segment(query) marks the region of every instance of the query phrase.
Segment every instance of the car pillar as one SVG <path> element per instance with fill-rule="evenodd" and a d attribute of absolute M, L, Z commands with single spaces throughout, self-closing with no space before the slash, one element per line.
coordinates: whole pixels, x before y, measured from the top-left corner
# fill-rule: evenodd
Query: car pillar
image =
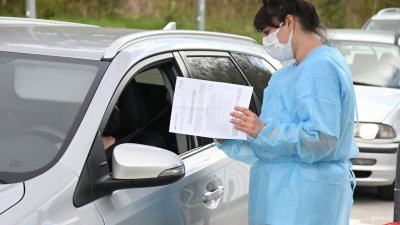
<path fill-rule="evenodd" d="M 400 153 L 399 155 L 400 147 L 400 143 L 398 149 L 397 154 L 396 173 L 395 181 L 394 198 L 394 216 L 393 221 L 396 222 L 400 222 Z"/>

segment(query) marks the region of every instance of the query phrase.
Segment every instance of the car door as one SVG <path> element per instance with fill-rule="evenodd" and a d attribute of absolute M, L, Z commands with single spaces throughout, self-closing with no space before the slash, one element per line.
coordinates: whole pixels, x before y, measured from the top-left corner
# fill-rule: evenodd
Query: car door
<path fill-rule="evenodd" d="M 143 135 L 142 139 L 132 140 L 133 143 L 147 144 L 159 138 L 159 142 L 167 145 L 164 151 L 170 151 L 179 154 L 184 163 L 186 172 L 184 177 L 178 181 L 169 185 L 138 188 L 128 188 L 100 195 L 94 202 L 103 218 L 105 224 L 131 224 L 162 225 L 169 224 L 173 225 L 186 224 L 227 224 L 227 198 L 224 193 L 225 183 L 225 171 L 221 156 L 216 149 L 206 146 L 197 148 L 196 139 L 190 136 L 168 133 L 170 111 L 167 106 L 171 104 L 176 76 L 186 76 L 185 72 L 180 69 L 172 53 L 165 54 L 152 57 L 145 60 L 132 67 L 120 84 L 105 114 L 103 123 L 99 129 L 99 135 L 104 131 L 113 109 L 118 106 L 121 112 L 124 104 L 133 109 L 133 112 L 141 111 L 140 121 L 147 115 L 149 121 L 133 129 L 143 130 L 150 134 Z M 126 90 L 130 89 L 133 83 L 136 97 L 128 104 L 122 103 Z M 102 147 L 101 139 L 97 138 L 93 146 Z M 123 123 L 136 125 L 127 119 Z M 166 108 L 167 113 L 161 114 L 159 113 Z M 124 125 L 125 130 L 132 127 Z M 93 196 L 98 192 L 93 190 Z M 91 166 L 87 165 L 89 171 Z M 100 153 L 105 150 L 98 150 Z M 146 112 L 142 113 L 145 108 Z"/>
<path fill-rule="evenodd" d="M 180 53 L 184 63 L 189 72 L 191 78 L 200 79 L 243 85 L 249 85 L 249 82 L 240 69 L 229 53 L 225 52 L 201 51 L 186 51 Z M 225 168 L 226 184 L 225 192 L 228 199 L 228 224 L 248 224 L 248 187 L 250 166 L 240 162 L 231 159 L 226 156 L 226 154 L 213 145 L 209 146 L 212 149 L 216 149 L 223 159 Z M 257 99 L 254 93 L 250 105 L 249 109 L 258 114 L 259 112 L 259 99 Z M 197 137 L 199 145 L 206 145 L 212 143 L 212 140 L 208 138 Z"/>

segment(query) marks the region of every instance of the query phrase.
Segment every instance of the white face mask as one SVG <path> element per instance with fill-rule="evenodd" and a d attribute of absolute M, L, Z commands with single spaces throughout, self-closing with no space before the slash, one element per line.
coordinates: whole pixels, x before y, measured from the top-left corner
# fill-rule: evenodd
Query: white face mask
<path fill-rule="evenodd" d="M 288 43 L 282 44 L 279 40 L 277 34 L 281 28 L 281 24 L 280 27 L 274 32 L 264 37 L 263 38 L 263 45 L 269 55 L 274 58 L 280 61 L 284 61 L 289 60 L 294 58 L 294 56 L 291 43 L 292 39 L 293 29 L 290 33 Z"/>

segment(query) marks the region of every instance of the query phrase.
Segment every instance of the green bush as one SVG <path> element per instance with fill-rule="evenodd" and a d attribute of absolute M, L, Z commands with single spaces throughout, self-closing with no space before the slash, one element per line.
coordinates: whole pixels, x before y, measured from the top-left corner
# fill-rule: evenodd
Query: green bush
<path fill-rule="evenodd" d="M 109 27 L 120 27 L 144 29 L 160 29 L 169 22 L 173 21 L 177 22 L 178 29 L 196 29 L 197 25 L 197 8 L 198 0 L 36 0 L 37 4 L 37 18 L 52 19 L 92 24 Z M 253 17 L 260 6 L 261 0 L 208 0 L 206 3 L 206 30 L 238 34 L 249 36 L 255 38 L 260 41 L 260 35 L 255 32 L 252 26 Z M 372 15 L 382 8 L 389 7 L 400 7 L 400 0 L 309 0 L 314 3 L 318 11 L 325 26 L 332 28 L 345 28 L 343 27 L 355 28 L 359 27 Z M 24 16 L 25 12 L 25 0 L 0 0 L 0 16 Z"/>

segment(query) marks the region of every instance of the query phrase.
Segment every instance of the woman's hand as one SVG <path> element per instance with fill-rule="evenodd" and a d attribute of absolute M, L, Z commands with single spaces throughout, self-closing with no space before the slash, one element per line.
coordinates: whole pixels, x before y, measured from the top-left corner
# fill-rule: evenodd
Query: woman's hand
<path fill-rule="evenodd" d="M 112 145 L 115 143 L 115 138 L 111 136 L 104 136 L 103 138 L 102 136 L 103 146 L 104 144 L 104 149 L 106 150 Z"/>
<path fill-rule="evenodd" d="M 264 124 L 258 117 L 258 116 L 248 109 L 243 107 L 236 106 L 235 108 L 236 112 L 233 112 L 229 114 L 234 118 L 231 119 L 231 123 L 233 123 L 235 129 L 242 131 L 246 133 L 254 138 L 256 138 L 265 125 Z"/>

